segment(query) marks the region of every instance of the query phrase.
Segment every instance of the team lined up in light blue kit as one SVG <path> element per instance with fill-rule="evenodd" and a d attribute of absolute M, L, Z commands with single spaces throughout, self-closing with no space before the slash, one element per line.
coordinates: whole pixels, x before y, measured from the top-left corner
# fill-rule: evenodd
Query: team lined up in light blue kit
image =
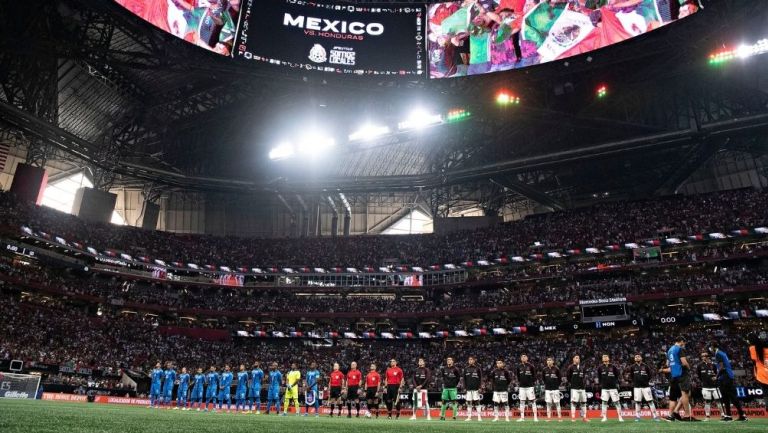
<path fill-rule="evenodd" d="M 159 361 L 151 373 L 150 408 L 158 408 L 162 407 L 185 410 L 210 411 L 222 410 L 225 403 L 227 412 L 231 411 L 231 387 L 235 377 L 228 364 L 220 374 L 213 365 L 205 374 L 200 367 L 192 378 L 184 367 L 178 375 L 173 365 L 169 362 L 164 370 Z M 235 411 L 250 412 L 260 413 L 262 385 L 267 384 L 267 414 L 273 407 L 279 414 L 281 409 L 280 396 L 281 386 L 298 389 L 298 381 L 301 376 L 294 364 L 292 369 L 285 377 L 277 368 L 277 364 L 273 363 L 266 375 L 257 361 L 249 372 L 242 364 L 236 376 L 237 380 L 235 394 Z M 317 387 L 320 374 L 317 370 L 308 374 L 308 388 L 317 395 Z M 286 394 L 285 407 L 286 413 L 291 399 L 298 410 L 298 392 Z M 319 398 L 314 398 L 315 413 L 319 413 Z M 173 391 L 176 384 L 178 385 L 175 404 L 173 400 Z"/>

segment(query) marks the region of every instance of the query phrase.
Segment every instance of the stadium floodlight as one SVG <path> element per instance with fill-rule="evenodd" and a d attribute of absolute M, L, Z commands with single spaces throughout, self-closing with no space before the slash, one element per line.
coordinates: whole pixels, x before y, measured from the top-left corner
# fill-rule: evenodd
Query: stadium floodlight
<path fill-rule="evenodd" d="M 520 97 L 512 94 L 506 90 L 502 90 L 496 94 L 496 103 L 502 106 L 513 105 L 520 105 Z"/>
<path fill-rule="evenodd" d="M 300 155 L 307 156 L 312 156 L 320 154 L 325 151 L 326 151 L 335 146 L 335 140 L 331 137 L 318 133 L 315 132 L 304 135 L 299 142 L 298 151 Z"/>
<path fill-rule="evenodd" d="M 289 142 L 284 142 L 270 150 L 269 155 L 270 160 L 277 160 L 284 159 L 292 157 L 295 153 L 294 146 Z"/>
<path fill-rule="evenodd" d="M 426 127 L 443 123 L 443 117 L 439 114 L 431 114 L 423 109 L 416 109 L 411 114 L 409 118 L 403 121 L 398 124 L 398 129 L 403 130 L 422 129 Z"/>
<path fill-rule="evenodd" d="M 744 59 L 758 55 L 768 53 L 768 38 L 757 41 L 755 44 L 742 44 L 738 47 L 734 49 L 721 51 L 710 55 L 709 60 L 709 64 L 717 65 L 731 61 L 737 58 Z"/>
<path fill-rule="evenodd" d="M 390 128 L 386 126 L 376 125 L 370 123 L 366 123 L 359 129 L 348 136 L 349 141 L 365 141 L 374 139 L 390 133 Z"/>

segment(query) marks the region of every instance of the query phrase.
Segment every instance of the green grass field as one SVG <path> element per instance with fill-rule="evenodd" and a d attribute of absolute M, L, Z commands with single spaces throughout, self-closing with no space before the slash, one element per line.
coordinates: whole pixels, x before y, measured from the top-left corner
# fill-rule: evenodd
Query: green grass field
<path fill-rule="evenodd" d="M 548 423 L 527 421 L 523 423 L 491 423 L 489 419 L 482 422 L 446 421 L 410 421 L 406 418 L 394 421 L 383 419 L 349 419 L 302 417 L 290 416 L 286 417 L 169 411 L 114 405 L 0 399 L 0 432 L 9 433 L 51 432 L 62 433 L 97 432 L 133 433 L 144 432 L 179 433 L 219 432 L 224 433 L 248 432 L 339 433 L 369 431 L 378 433 L 435 432 L 467 433 L 504 432 L 624 432 L 676 432 L 717 433 L 727 431 L 731 433 L 768 431 L 768 420 L 752 420 L 747 423 L 733 423 L 725 425 L 719 422 L 699 423 L 657 423 L 647 420 L 637 423 L 631 420 L 621 424 L 616 421 L 583 423 Z"/>

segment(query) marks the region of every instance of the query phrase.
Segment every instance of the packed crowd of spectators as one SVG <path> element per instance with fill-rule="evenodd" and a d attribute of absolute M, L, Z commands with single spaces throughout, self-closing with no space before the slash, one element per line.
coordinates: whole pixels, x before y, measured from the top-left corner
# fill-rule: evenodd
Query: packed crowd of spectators
<path fill-rule="evenodd" d="M 662 330 L 633 330 L 629 332 L 597 332 L 573 335 L 562 334 L 425 341 L 380 341 L 340 340 L 336 342 L 274 339 L 229 339 L 222 341 L 208 341 L 177 335 L 163 335 L 150 323 L 133 318 L 104 317 L 90 317 L 82 311 L 54 303 L 47 305 L 20 301 L 9 296 L 1 296 L 0 307 L 5 314 L 0 315 L 0 360 L 21 359 L 28 363 L 63 364 L 92 368 L 117 370 L 123 368 L 147 371 L 158 361 L 172 361 L 176 366 L 189 368 L 244 364 L 249 365 L 258 360 L 265 364 L 274 360 L 284 369 L 293 361 L 306 368 L 309 361 L 316 361 L 326 373 L 333 362 L 339 362 L 345 369 L 353 359 L 363 366 L 375 363 L 383 369 L 389 359 L 397 359 L 406 372 L 412 371 L 419 357 L 424 357 L 431 368 L 435 369 L 442 365 L 447 356 L 453 356 L 461 366 L 470 355 L 476 356 L 482 369 L 489 371 L 496 359 L 504 359 L 510 368 L 519 363 L 519 357 L 525 352 L 536 366 L 542 366 L 547 356 L 553 356 L 560 368 L 566 368 L 574 354 L 579 354 L 588 368 L 590 383 L 596 383 L 596 368 L 603 353 L 609 354 L 615 364 L 624 372 L 637 352 L 654 368 L 664 362 L 664 353 L 677 334 L 685 335 L 689 342 L 687 352 L 692 360 L 696 360 L 708 341 L 717 340 L 730 355 L 735 369 L 747 372 L 739 379 L 748 382 L 751 368 L 740 333 L 745 332 L 734 325 L 725 325 L 716 329 L 698 325 Z M 101 381 L 83 377 L 59 375 L 53 381 L 90 387 L 119 387 L 116 381 Z M 434 375 L 432 388 L 437 389 L 440 385 L 439 375 Z M 663 384 L 664 378 L 659 374 L 653 381 Z"/>
<path fill-rule="evenodd" d="M 509 281 L 504 284 L 485 287 L 447 287 L 381 291 L 365 296 L 360 290 L 324 290 L 321 294 L 283 289 L 263 289 L 174 285 L 122 279 L 115 277 L 42 267 L 33 270 L 15 265 L 8 260 L 0 259 L 0 275 L 29 282 L 39 283 L 64 294 L 87 295 L 101 299 L 104 304 L 126 305 L 153 305 L 177 309 L 249 312 L 254 314 L 291 312 L 324 313 L 354 312 L 399 313 L 457 312 L 463 310 L 552 303 L 575 302 L 582 300 L 661 293 L 670 296 L 743 286 L 760 286 L 768 284 L 768 270 L 761 267 L 757 260 L 690 267 L 684 266 L 643 271 L 603 273 L 591 275 L 570 275 L 555 279 L 536 279 Z"/>
<path fill-rule="evenodd" d="M 86 223 L 76 217 L 50 209 L 18 202 L 8 193 L 0 193 L 0 220 L 15 233 L 23 225 L 103 250 L 108 248 L 170 261 L 237 266 L 318 266 L 322 267 L 379 265 L 390 259 L 405 264 L 426 266 L 432 264 L 455 263 L 557 249 L 582 248 L 656 239 L 662 236 L 678 236 L 684 238 L 690 235 L 712 232 L 730 233 L 733 229 L 750 228 L 765 225 L 768 208 L 768 193 L 750 190 L 737 190 L 694 196 L 675 196 L 642 201 L 621 201 L 597 204 L 591 207 L 530 216 L 522 220 L 475 230 L 441 234 L 398 236 L 361 236 L 329 238 L 283 239 L 256 239 L 177 234 L 104 224 Z"/>

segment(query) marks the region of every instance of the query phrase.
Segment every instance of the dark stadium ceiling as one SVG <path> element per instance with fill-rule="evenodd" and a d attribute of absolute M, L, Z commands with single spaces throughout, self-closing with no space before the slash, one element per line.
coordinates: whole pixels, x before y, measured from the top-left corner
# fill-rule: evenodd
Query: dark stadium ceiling
<path fill-rule="evenodd" d="M 165 34 L 106 0 L 0 2 L 0 85 L 0 127 L 21 130 L 30 149 L 30 162 L 63 157 L 95 169 L 97 187 L 154 184 L 170 188 L 236 191 L 318 192 L 323 190 L 352 192 L 433 190 L 457 185 L 470 190 L 494 184 L 555 207 L 564 193 L 572 200 L 606 190 L 617 196 L 638 196 L 669 192 L 715 153 L 726 150 L 765 154 L 768 125 L 768 90 L 765 58 L 719 71 L 707 66 L 707 55 L 722 45 L 765 37 L 768 12 L 763 1 L 711 0 L 699 14 L 627 42 L 568 60 L 521 70 L 464 78 L 419 81 L 296 73 L 266 66 L 244 68 Z M 466 122 L 436 127 L 422 134 L 400 134 L 381 139 L 369 147 L 342 147 L 317 164 L 270 160 L 265 156 L 287 130 L 305 127 L 308 120 L 346 128 L 356 127 L 364 115 L 396 122 L 413 104 L 425 104 L 441 111 L 460 106 L 474 115 Z M 519 108 L 499 109 L 492 99 L 501 88 L 515 92 L 523 101 Z M 593 95 L 598 84 L 609 83 L 610 97 L 600 101 Z"/>

